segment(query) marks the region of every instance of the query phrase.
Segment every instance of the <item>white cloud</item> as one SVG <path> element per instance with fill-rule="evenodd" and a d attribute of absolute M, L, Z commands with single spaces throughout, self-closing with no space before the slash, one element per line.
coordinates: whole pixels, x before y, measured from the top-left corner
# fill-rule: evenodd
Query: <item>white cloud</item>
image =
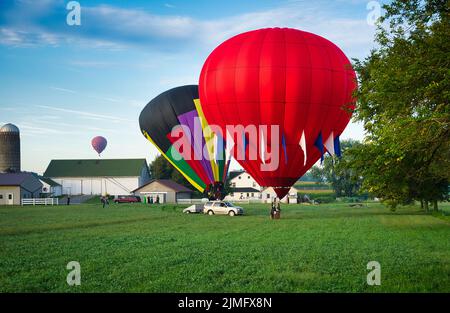
<path fill-rule="evenodd" d="M 351 54 L 353 49 L 359 54 L 368 52 L 373 43 L 373 36 L 375 29 L 367 24 L 364 13 L 358 18 L 347 18 L 336 16 L 338 5 L 310 2 L 289 2 L 277 8 L 242 14 L 212 20 L 196 19 L 188 16 L 174 15 L 156 15 L 143 10 L 113 7 L 104 5 L 96 6 L 83 6 L 83 14 L 84 24 L 76 32 L 68 31 L 66 26 L 59 29 L 50 29 L 31 21 L 24 28 L 17 24 L 8 26 L 0 29 L 0 41 L 5 44 L 15 45 L 32 44 L 40 41 L 44 44 L 55 45 L 62 41 L 69 43 L 74 43 L 96 48 L 121 49 L 127 45 L 151 45 L 158 49 L 176 51 L 195 48 L 209 51 L 225 39 L 242 32 L 265 27 L 292 27 L 323 35 Z M 360 10 L 366 10 L 363 5 Z M 96 67 L 100 64 L 90 64 Z"/>
<path fill-rule="evenodd" d="M 63 92 L 75 94 L 76 92 L 76 91 L 64 88 L 57 87 L 51 86 L 50 89 Z"/>
<path fill-rule="evenodd" d="M 91 119 L 108 121 L 117 122 L 129 122 L 133 123 L 136 122 L 132 120 L 119 117 L 110 115 L 100 114 L 83 111 L 67 109 L 58 107 L 42 105 L 37 105 L 37 107 L 50 110 L 66 113 L 70 116 L 72 114 L 74 114 L 78 116 L 87 118 Z"/>

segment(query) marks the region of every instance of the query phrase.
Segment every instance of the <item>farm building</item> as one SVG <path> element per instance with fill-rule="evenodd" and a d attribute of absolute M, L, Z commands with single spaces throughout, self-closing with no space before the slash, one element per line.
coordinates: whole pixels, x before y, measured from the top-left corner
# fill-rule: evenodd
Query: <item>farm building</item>
<path fill-rule="evenodd" d="M 257 182 L 247 172 L 243 171 L 230 171 L 228 176 L 230 181 L 232 192 L 225 197 L 225 200 L 231 201 L 246 200 L 261 200 L 261 188 Z"/>
<path fill-rule="evenodd" d="M 225 197 L 225 200 L 231 201 L 242 200 L 257 200 L 261 199 L 261 191 L 258 189 L 250 187 L 236 187 L 232 189 L 232 192 Z"/>
<path fill-rule="evenodd" d="M 0 173 L 0 205 L 21 205 L 21 198 L 35 198 L 39 197 L 42 189 L 42 184 L 38 178 L 31 173 Z"/>
<path fill-rule="evenodd" d="M 57 197 L 62 195 L 62 186 L 58 183 L 49 178 L 41 176 L 37 176 L 37 177 L 41 182 L 43 186 L 42 187 L 41 194 L 46 196 L 53 197 Z"/>
<path fill-rule="evenodd" d="M 145 185 L 140 187 L 133 191 L 134 194 L 141 197 L 142 201 L 148 202 L 151 198 L 151 202 L 156 203 L 157 197 L 160 203 L 176 203 L 181 200 L 191 199 L 193 191 L 186 187 L 175 182 L 171 180 L 165 179 L 157 179 L 151 181 Z"/>
<path fill-rule="evenodd" d="M 43 176 L 51 179 L 62 186 L 62 193 L 70 195 L 118 195 L 131 194 L 132 191 L 147 183 L 150 179 L 149 170 L 145 159 L 82 159 L 80 160 L 52 160 L 48 166 Z"/>
<path fill-rule="evenodd" d="M 224 199 L 230 201 L 249 200 L 259 200 L 263 202 L 270 202 L 276 197 L 276 193 L 274 191 L 271 187 L 267 188 L 263 188 L 255 181 L 251 175 L 244 171 L 230 171 L 229 176 L 230 183 L 232 190 Z M 288 194 L 288 195 L 281 199 L 281 202 L 286 203 L 297 203 L 297 189 L 292 186 Z"/>
<path fill-rule="evenodd" d="M 287 195 L 281 199 L 282 204 L 283 203 L 297 203 L 297 195 L 298 191 L 295 187 L 291 187 Z M 261 192 L 263 201 L 269 203 L 277 196 L 273 188 L 271 187 L 267 187 L 269 188 L 266 188 Z"/>

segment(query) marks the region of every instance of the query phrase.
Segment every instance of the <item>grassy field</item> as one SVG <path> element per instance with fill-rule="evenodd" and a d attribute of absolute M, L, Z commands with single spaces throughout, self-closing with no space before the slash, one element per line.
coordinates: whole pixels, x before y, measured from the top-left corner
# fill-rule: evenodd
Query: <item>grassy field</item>
<path fill-rule="evenodd" d="M 414 207 L 402 208 L 393 213 L 379 204 L 369 204 L 365 207 L 352 208 L 343 203 L 318 206 L 292 205 L 282 207 L 282 220 L 269 220 L 267 205 L 245 205 L 246 215 L 237 217 L 219 216 L 187 215 L 181 214 L 182 206 L 111 205 L 103 210 L 99 204 L 52 207 L 0 207 L 0 292 L 7 292 L 225 292 L 450 292 L 450 220 L 445 216 L 439 218 L 424 214 Z M 66 264 L 73 260 L 81 263 L 81 286 L 69 287 L 66 282 Z M 366 285 L 367 263 L 374 260 L 381 264 L 381 286 Z"/>

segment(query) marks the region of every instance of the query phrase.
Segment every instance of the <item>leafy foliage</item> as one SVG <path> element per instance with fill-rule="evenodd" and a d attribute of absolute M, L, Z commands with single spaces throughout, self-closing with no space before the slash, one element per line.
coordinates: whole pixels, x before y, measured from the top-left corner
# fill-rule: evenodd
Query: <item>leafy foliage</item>
<path fill-rule="evenodd" d="M 351 150 L 354 160 L 351 166 L 364 177 L 364 188 L 382 198 L 394 207 L 398 204 L 419 200 L 427 206 L 429 201 L 433 201 L 437 208 L 437 201 L 447 198 L 450 175 L 450 108 L 449 104 L 450 92 L 450 41 L 448 37 L 450 30 L 449 7 L 447 1 L 437 0 L 421 1 L 415 0 L 396 1 L 384 6 L 386 14 L 381 18 L 376 38 L 379 47 L 375 50 L 363 61 L 355 60 L 355 68 L 358 74 L 359 86 L 357 93 L 358 107 L 355 113 L 356 120 L 363 122 L 368 137 L 363 146 Z"/>
<path fill-rule="evenodd" d="M 358 194 L 362 182 L 362 178 L 358 173 L 351 165 L 353 162 L 354 155 L 346 152 L 351 148 L 358 149 L 362 145 L 358 142 L 350 139 L 351 140 L 343 140 L 341 144 L 342 153 L 342 157 L 340 158 L 333 156 L 325 156 L 322 166 L 315 166 L 310 170 L 311 174 L 318 182 L 322 182 L 326 181 L 330 183 L 337 197 L 352 197 Z"/>
<path fill-rule="evenodd" d="M 180 172 L 174 168 L 172 164 L 166 160 L 164 156 L 158 155 L 149 165 L 150 171 L 153 179 L 170 179 L 182 185 L 192 189 L 192 186 Z"/>

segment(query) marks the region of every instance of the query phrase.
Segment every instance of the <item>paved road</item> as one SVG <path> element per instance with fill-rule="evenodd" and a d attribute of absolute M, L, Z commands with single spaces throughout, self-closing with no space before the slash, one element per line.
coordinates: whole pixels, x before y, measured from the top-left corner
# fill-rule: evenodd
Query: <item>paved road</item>
<path fill-rule="evenodd" d="M 93 195 L 84 195 L 80 196 L 71 196 L 70 199 L 70 204 L 81 204 L 90 199 L 94 197 Z M 66 204 L 67 202 L 67 197 L 64 197 L 59 199 L 59 204 L 62 205 Z"/>

